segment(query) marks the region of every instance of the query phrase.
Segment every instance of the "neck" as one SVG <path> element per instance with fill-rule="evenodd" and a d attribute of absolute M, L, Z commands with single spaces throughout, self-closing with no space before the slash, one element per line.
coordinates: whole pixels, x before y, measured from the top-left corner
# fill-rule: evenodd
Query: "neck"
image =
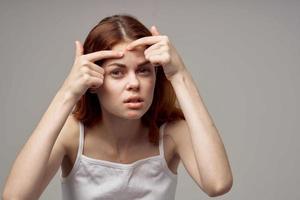
<path fill-rule="evenodd" d="M 147 128 L 142 125 L 140 117 L 139 119 L 127 119 L 119 118 L 115 116 L 107 115 L 102 115 L 102 119 L 100 123 L 100 130 L 101 137 L 105 140 L 118 152 L 126 152 L 129 148 L 134 146 L 137 144 L 141 143 L 145 137 L 147 132 Z"/>

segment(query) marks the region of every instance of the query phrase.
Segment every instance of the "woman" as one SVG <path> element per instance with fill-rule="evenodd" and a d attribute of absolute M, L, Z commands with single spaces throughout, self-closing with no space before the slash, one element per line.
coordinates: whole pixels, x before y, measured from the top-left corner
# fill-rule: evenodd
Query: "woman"
<path fill-rule="evenodd" d="M 161 35 L 154 26 L 149 30 L 134 17 L 127 15 L 115 15 L 103 19 L 90 31 L 83 46 L 76 40 L 76 55 L 72 69 L 36 128 L 16 159 L 7 180 L 3 194 L 3 199 L 37 199 L 61 166 L 62 199 L 164 199 L 174 199 L 177 182 L 177 165 L 182 161 L 186 170 L 202 190 L 210 196 L 217 196 L 228 192 L 232 185 L 232 175 L 225 149 L 217 130 L 199 94 L 196 86 L 182 60 L 167 36 Z"/>

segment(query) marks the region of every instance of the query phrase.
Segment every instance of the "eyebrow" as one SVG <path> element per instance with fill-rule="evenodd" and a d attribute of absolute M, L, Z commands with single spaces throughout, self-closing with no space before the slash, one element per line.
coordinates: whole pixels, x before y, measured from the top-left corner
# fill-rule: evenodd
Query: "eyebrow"
<path fill-rule="evenodd" d="M 112 64 L 108 64 L 107 67 L 114 65 L 115 65 L 122 68 L 126 68 L 126 65 L 125 65 L 121 63 L 110 63 Z M 147 60 L 143 62 L 138 65 L 138 67 L 141 67 L 142 66 L 150 63 L 151 62 Z"/>

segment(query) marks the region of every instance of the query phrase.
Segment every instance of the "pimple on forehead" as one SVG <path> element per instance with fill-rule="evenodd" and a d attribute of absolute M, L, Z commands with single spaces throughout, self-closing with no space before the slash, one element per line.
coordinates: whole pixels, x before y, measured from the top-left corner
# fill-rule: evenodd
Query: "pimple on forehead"
<path fill-rule="evenodd" d="M 116 61 L 120 61 L 120 63 L 125 63 L 130 62 L 130 64 L 133 60 L 132 58 L 134 58 L 134 61 L 136 63 L 142 63 L 145 59 L 144 52 L 146 48 L 145 46 L 138 46 L 131 50 L 127 50 L 126 47 L 134 40 L 131 40 L 129 41 L 118 43 L 113 46 L 112 45 L 112 50 L 119 51 L 123 52 L 124 54 L 122 57 L 118 58 L 113 58 L 105 59 L 105 60 L 102 65 L 102 67 L 104 67 Z"/>
<path fill-rule="evenodd" d="M 118 44 L 114 46 L 113 46 L 112 50 L 123 51 L 127 50 L 126 49 L 126 46 L 129 44 L 125 43 L 127 44 L 123 43 L 122 44 Z"/>
<path fill-rule="evenodd" d="M 146 47 L 144 46 L 138 46 L 131 50 L 127 50 L 126 47 L 132 42 L 121 42 L 123 43 L 119 43 L 113 46 L 112 49 L 115 50 L 125 52 L 123 53 L 130 52 L 141 52 L 143 53 L 145 51 Z"/>
<path fill-rule="evenodd" d="M 122 59 L 128 57 L 136 56 L 134 57 L 138 58 L 144 58 L 144 52 L 145 48 L 140 46 L 132 50 L 127 50 L 126 48 L 129 43 L 128 44 L 126 43 L 127 44 L 122 43 L 122 44 L 115 45 L 112 49 L 118 51 L 120 51 L 124 53 L 124 56 L 119 59 Z M 116 60 L 115 58 L 114 60 Z"/>

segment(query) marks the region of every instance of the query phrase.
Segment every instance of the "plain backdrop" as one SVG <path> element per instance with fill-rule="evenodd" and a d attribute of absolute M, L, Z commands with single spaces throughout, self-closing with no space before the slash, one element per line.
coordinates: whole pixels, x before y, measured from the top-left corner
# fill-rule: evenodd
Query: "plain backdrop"
<path fill-rule="evenodd" d="M 1 130 L 0 161 L 1 193 L 3 190 L 4 182 L 17 155 L 36 126 L 71 69 L 73 63 L 75 50 L 74 40 L 83 42 L 91 28 L 103 18 L 115 14 L 130 14 L 136 17 L 148 27 L 155 24 L 161 33 L 168 36 L 182 57 L 186 66 L 191 73 L 199 89 L 201 95 L 219 131 L 228 154 L 234 177 L 234 183 L 230 192 L 215 199 L 238 200 L 247 200 L 260 199 L 265 200 L 300 199 L 300 182 L 299 111 L 300 39 L 300 1 L 249 1 L 207 1 L 161 1 L 155 0 L 139 1 L 60 1 L 29 0 L 25 1 L 1 0 L 0 7 L 0 125 Z M 210 199 L 196 184 L 187 173 L 181 163 L 178 171 L 179 175 L 176 199 Z M 58 172 L 43 194 L 41 200 L 60 199 L 61 193 Z"/>

